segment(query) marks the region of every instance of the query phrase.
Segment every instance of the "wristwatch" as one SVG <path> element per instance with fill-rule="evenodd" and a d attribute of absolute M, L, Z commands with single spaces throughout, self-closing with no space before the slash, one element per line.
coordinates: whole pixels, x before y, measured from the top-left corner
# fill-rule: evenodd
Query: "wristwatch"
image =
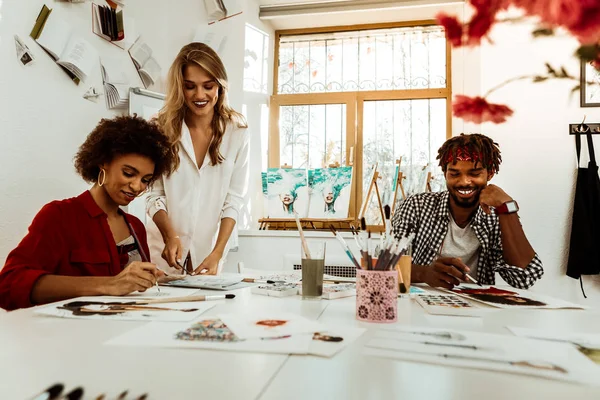
<path fill-rule="evenodd" d="M 508 201 L 497 207 L 495 209 L 496 214 L 506 214 L 515 213 L 519 211 L 519 207 L 516 201 L 512 200 Z"/>

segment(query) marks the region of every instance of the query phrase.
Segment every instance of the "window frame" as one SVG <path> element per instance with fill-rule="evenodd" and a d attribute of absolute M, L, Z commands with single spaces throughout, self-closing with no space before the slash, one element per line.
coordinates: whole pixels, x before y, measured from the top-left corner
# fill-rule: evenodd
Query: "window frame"
<path fill-rule="evenodd" d="M 356 219 L 359 214 L 363 196 L 362 180 L 363 170 L 363 113 L 365 101 L 394 100 L 435 99 L 446 98 L 446 138 L 450 138 L 452 130 L 452 104 L 451 45 L 446 39 L 446 87 L 430 89 L 410 89 L 371 91 L 333 92 L 286 94 L 278 94 L 279 48 L 281 36 L 366 30 L 439 25 L 433 20 L 416 20 L 411 21 L 312 28 L 283 30 L 274 31 L 274 59 L 272 95 L 270 97 L 269 109 L 268 168 L 277 168 L 281 167 L 280 158 L 279 111 L 281 106 L 345 104 L 346 108 L 346 161 L 345 165 L 354 167 L 349 213 L 349 218 Z"/>

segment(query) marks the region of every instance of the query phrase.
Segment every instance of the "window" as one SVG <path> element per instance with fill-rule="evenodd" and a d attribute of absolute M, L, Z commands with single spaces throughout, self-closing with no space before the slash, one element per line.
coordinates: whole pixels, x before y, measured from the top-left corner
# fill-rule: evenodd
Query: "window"
<path fill-rule="evenodd" d="M 425 191 L 427 172 L 435 171 L 437 150 L 450 134 L 450 52 L 442 27 L 427 21 L 417 25 L 395 24 L 324 28 L 276 32 L 274 94 L 271 99 L 268 167 L 278 167 L 286 164 L 294 168 L 318 168 L 336 164 L 354 166 L 354 177 L 350 216 L 358 217 L 372 177 L 372 166 L 376 163 L 379 176 L 377 183 L 382 203 L 392 205 L 394 199 L 398 166 L 404 177 L 402 184 L 405 195 Z M 377 198 L 372 196 L 365 213 L 369 226 L 382 224 Z M 403 197 L 399 189 L 396 197 Z"/>

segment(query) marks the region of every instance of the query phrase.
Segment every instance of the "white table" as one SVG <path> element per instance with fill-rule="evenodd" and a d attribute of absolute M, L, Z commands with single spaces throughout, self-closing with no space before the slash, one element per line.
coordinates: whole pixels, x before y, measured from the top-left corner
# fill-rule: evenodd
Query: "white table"
<path fill-rule="evenodd" d="M 137 396 L 145 392 L 151 393 L 149 399 L 253 399 L 270 400 L 293 399 L 486 399 L 600 399 L 600 390 L 561 382 L 494 372 L 455 368 L 363 356 L 363 345 L 381 325 L 358 322 L 354 317 L 355 298 L 303 302 L 300 297 L 274 298 L 250 294 L 249 289 L 236 290 L 236 299 L 220 303 L 207 313 L 268 309 L 292 312 L 327 323 L 363 327 L 369 330 L 355 343 L 331 359 L 308 356 L 290 356 L 198 350 L 105 346 L 104 342 L 110 338 L 142 324 L 138 322 L 63 319 L 34 315 L 31 309 L 0 314 L 0 400 L 25 399 L 55 382 L 64 382 L 68 387 L 83 386 L 89 400 L 103 392 L 115 396 L 125 389 Z M 411 299 L 399 299 L 399 325 L 440 327 L 509 334 L 505 325 L 542 328 L 560 327 L 582 332 L 600 332 L 600 314 L 597 310 L 577 311 L 536 310 L 499 311 L 482 318 L 431 316 Z"/>

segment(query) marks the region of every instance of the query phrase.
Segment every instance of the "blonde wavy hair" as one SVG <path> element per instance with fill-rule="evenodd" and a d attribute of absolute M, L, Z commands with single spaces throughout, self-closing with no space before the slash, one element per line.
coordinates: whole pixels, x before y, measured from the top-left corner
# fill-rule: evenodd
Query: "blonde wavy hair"
<path fill-rule="evenodd" d="M 236 124 L 240 128 L 246 128 L 247 124 L 244 116 L 229 106 L 227 97 L 228 87 L 227 73 L 221 60 L 215 51 L 204 43 L 195 42 L 186 45 L 180 50 L 169 70 L 165 103 L 158 116 L 158 124 L 171 141 L 170 151 L 175 159 L 175 168 L 179 167 L 179 159 L 178 155 L 181 139 L 181 128 L 188 109 L 185 104 L 183 71 L 186 66 L 194 64 L 203 69 L 218 84 L 218 100 L 214 107 L 214 115 L 211 123 L 212 137 L 208 150 L 212 166 L 222 163 L 225 159 L 220 152 L 220 146 L 228 123 Z"/>

